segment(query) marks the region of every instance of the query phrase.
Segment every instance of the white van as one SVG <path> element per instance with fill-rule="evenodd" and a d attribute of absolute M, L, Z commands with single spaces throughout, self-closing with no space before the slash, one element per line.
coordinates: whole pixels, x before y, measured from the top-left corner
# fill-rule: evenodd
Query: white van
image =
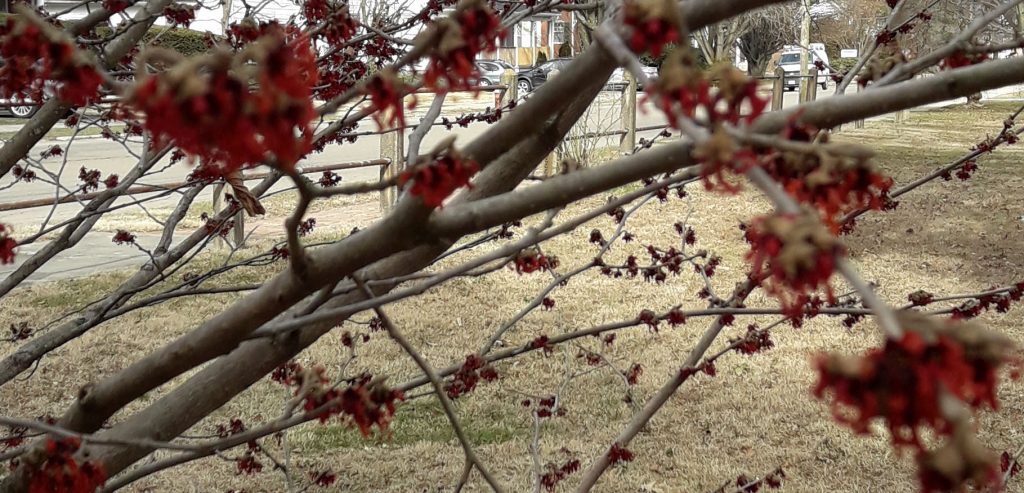
<path fill-rule="evenodd" d="M 802 49 L 798 46 L 787 46 L 783 51 L 779 60 L 778 66 L 784 70 L 784 86 L 786 90 L 795 90 L 799 88 L 800 82 L 800 60 Z M 823 43 L 812 43 L 809 45 L 810 51 L 809 66 L 808 70 L 812 69 L 816 60 L 822 60 L 827 66 L 829 62 Z M 827 89 L 830 76 L 827 69 L 819 72 L 817 82 L 823 89 Z"/>

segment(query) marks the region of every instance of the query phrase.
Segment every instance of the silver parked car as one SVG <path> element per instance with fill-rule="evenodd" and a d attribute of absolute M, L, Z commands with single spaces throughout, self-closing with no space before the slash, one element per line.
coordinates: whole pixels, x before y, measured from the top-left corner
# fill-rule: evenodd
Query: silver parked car
<path fill-rule="evenodd" d="M 480 74 L 479 85 L 495 85 L 501 83 L 501 78 L 506 69 L 510 69 L 515 70 L 511 64 L 501 60 L 476 60 L 475 65 Z"/>

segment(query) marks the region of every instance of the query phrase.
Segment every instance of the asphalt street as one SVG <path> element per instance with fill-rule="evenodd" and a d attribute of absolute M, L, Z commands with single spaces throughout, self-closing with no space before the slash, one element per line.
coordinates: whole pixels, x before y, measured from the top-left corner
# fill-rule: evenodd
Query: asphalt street
<path fill-rule="evenodd" d="M 78 176 L 80 168 L 99 169 L 104 177 L 112 173 L 123 177 L 136 164 L 142 147 L 140 143 L 125 146 L 105 139 L 94 137 L 75 140 L 68 154 L 49 158 L 44 161 L 47 169 L 59 177 L 62 195 L 81 186 Z M 110 232 L 90 233 L 75 247 L 59 255 L 31 277 L 31 281 L 79 276 L 98 271 L 137 265 L 145 259 L 145 254 L 135 249 L 115 246 L 110 241 Z M 52 225 L 73 217 L 82 209 L 78 202 L 59 205 L 0 212 L 0 223 L 12 225 L 21 236 L 36 232 L 45 220 Z M 323 152 L 311 155 L 299 163 L 300 167 L 316 166 L 374 159 L 380 157 L 380 137 L 375 135 L 361 136 L 355 143 L 330 144 Z M 605 93 L 584 117 L 587 131 L 598 132 L 621 128 L 618 95 Z M 57 191 L 54 186 L 41 181 L 21 183 L 0 192 L 0 203 L 52 197 Z M 447 136 L 455 133 L 457 144 L 469 142 L 484 133 L 489 126 L 484 123 L 476 123 L 464 128 L 456 126 L 450 131 L 436 125 L 424 140 L 420 151 L 425 151 Z M 171 165 L 166 157 L 138 184 L 159 184 L 183 181 L 193 168 L 183 162 Z M 441 114 L 453 119 L 466 112 L 481 111 L 491 102 L 485 94 L 479 100 L 445 107 Z M 380 177 L 376 167 L 339 171 L 344 183 L 375 181 Z M 657 109 L 646 103 L 637 111 L 637 127 L 664 125 L 665 120 Z M 17 264 L 0 267 L 0 276 L 6 275 L 46 243 L 42 241 L 20 247 Z M 175 193 L 146 203 L 149 208 L 173 207 L 178 199 Z M 31 152 L 36 156 L 55 145 L 68 145 L 66 138 L 40 142 Z M 419 121 L 426 106 L 422 105 L 406 118 L 411 122 Z M 148 246 L 156 241 L 157 235 L 139 235 L 139 243 Z M 796 105 L 797 93 L 785 93 L 785 106 Z M 152 195 L 142 194 L 132 197 L 122 197 L 114 204 L 121 204 Z M 659 132 L 655 130 L 639 133 L 640 137 L 651 137 Z M 618 137 L 605 138 L 604 145 L 614 145 Z M 359 131 L 372 130 L 375 124 L 368 122 Z M 138 211 L 138 206 L 129 206 L 120 212 Z M 276 188 L 288 187 L 287 180 L 282 180 Z M 209 201 L 211 196 L 204 194 L 198 201 Z M 825 91 L 819 91 L 819 97 L 828 97 Z M 7 184 L 7 177 L 0 185 Z"/>

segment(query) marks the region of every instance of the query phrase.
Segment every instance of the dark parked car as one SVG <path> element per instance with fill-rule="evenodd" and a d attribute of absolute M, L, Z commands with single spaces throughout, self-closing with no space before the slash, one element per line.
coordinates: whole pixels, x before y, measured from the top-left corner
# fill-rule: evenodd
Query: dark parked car
<path fill-rule="evenodd" d="M 474 63 L 480 74 L 479 85 L 495 85 L 501 83 L 501 78 L 505 70 L 509 69 L 516 70 L 511 64 L 501 60 L 478 60 Z"/>
<path fill-rule="evenodd" d="M 518 94 L 523 95 L 532 91 L 546 82 L 550 73 L 555 70 L 564 70 L 572 60 L 571 58 L 554 58 L 538 66 L 520 70 L 517 75 Z"/>

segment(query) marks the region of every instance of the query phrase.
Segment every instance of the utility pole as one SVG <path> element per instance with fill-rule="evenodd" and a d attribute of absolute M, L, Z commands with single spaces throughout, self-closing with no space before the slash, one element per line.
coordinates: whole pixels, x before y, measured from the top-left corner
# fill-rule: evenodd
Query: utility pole
<path fill-rule="evenodd" d="M 1024 34 L 1024 3 L 1018 3 L 1016 7 L 1017 13 L 1017 23 L 1015 31 L 1015 35 L 1018 37 Z M 1022 54 L 1024 54 L 1024 47 L 1022 47 Z"/>
<path fill-rule="evenodd" d="M 811 81 L 807 78 L 808 74 L 810 53 L 809 54 L 810 42 L 811 19 L 810 6 L 810 0 L 802 0 L 803 8 L 803 16 L 801 25 L 800 40 L 801 47 L 800 68 L 801 81 L 800 86 L 801 101 L 809 88 L 809 84 L 814 83 L 818 81 Z"/>

